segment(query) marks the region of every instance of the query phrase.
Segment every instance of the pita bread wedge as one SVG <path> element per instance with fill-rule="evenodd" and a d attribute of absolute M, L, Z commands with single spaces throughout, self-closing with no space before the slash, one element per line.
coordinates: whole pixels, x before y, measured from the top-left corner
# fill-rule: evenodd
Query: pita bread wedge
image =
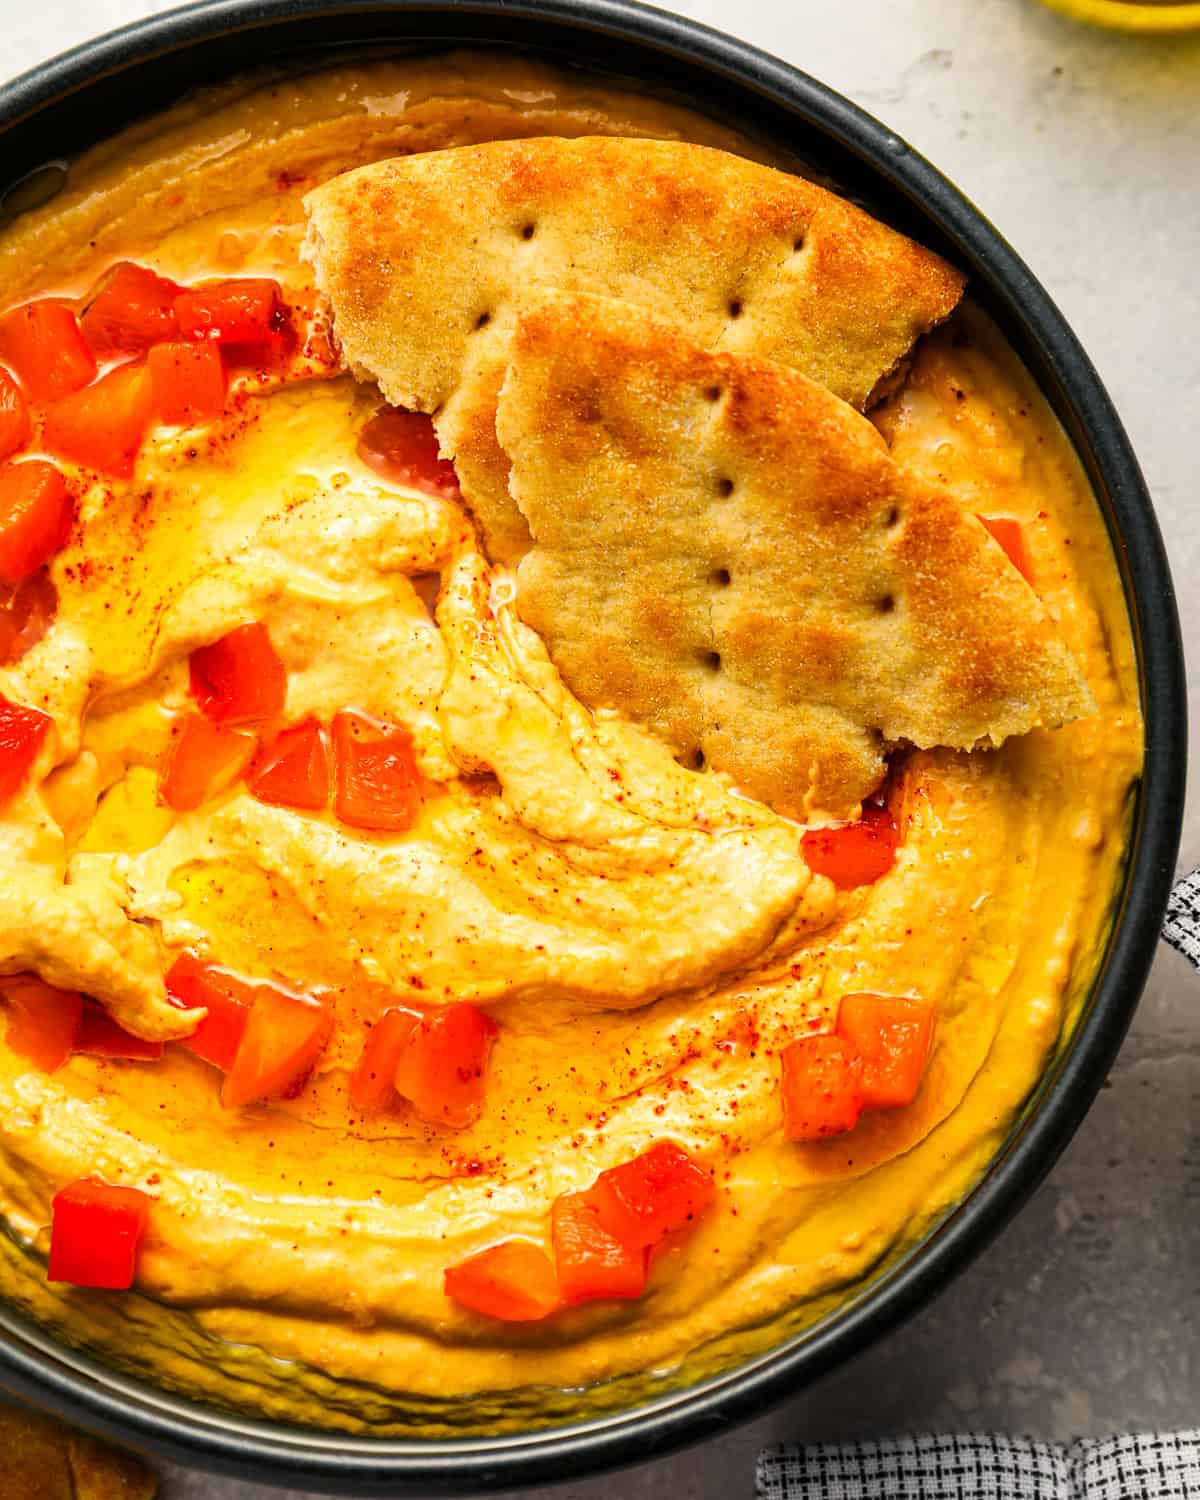
<path fill-rule="evenodd" d="M 476 513 L 490 557 L 514 563 L 528 547 L 528 531 L 507 490 L 507 465 L 495 438 L 495 406 L 504 373 L 515 300 L 531 283 L 620 297 L 678 323 L 701 345 L 758 354 L 797 368 L 860 408 L 920 336 L 952 311 L 962 292 L 962 277 L 945 263 L 845 201 L 807 181 L 714 149 L 680 142 L 621 138 L 541 139 L 491 142 L 386 161 L 342 175 L 308 195 L 308 254 L 334 310 L 335 330 L 352 371 L 378 382 L 389 402 L 434 413 L 443 454 L 454 458 L 465 496 Z"/>
<path fill-rule="evenodd" d="M 0 1405 L 0 1500 L 151 1500 L 158 1491 L 157 1481 L 139 1460 L 50 1419 L 23 1409 Z"/>
<path fill-rule="evenodd" d="M 565 682 L 590 708 L 615 708 L 661 735 L 686 763 L 726 771 L 737 785 L 790 817 L 847 816 L 882 778 L 885 750 L 896 743 L 970 748 L 1087 714 L 1094 708 L 1088 686 L 1037 597 L 978 520 L 949 497 L 905 476 L 870 423 L 807 377 L 767 361 L 702 350 L 676 328 L 612 299 L 538 291 L 523 306 L 499 406 L 498 433 L 512 464 L 512 489 L 535 539 L 518 572 L 518 612 L 542 635 Z"/>

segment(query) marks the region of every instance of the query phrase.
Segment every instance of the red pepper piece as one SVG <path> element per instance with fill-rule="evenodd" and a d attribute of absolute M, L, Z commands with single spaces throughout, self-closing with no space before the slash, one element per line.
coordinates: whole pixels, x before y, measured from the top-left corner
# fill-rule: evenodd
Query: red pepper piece
<path fill-rule="evenodd" d="M 265 278 L 246 278 L 229 280 L 183 291 L 176 299 L 175 306 L 180 334 L 186 339 L 231 344 L 258 344 L 282 337 L 287 324 L 279 282 Z"/>
<path fill-rule="evenodd" d="M 0 464 L 0 582 L 14 588 L 39 569 L 65 545 L 69 537 L 74 515 L 74 504 L 63 475 L 54 464 L 38 459 Z"/>
<path fill-rule="evenodd" d="M 177 337 L 179 328 L 173 303 L 182 290 L 177 283 L 133 262 L 123 261 L 112 267 L 80 319 L 81 330 L 92 351 L 102 359 L 116 355 L 145 353 L 152 345 Z"/>
<path fill-rule="evenodd" d="M 623 1240 L 605 1226 L 605 1212 L 609 1207 L 607 1195 L 594 1187 L 583 1192 L 560 1195 L 552 1205 L 552 1233 L 558 1281 L 563 1300 L 570 1304 L 605 1298 L 636 1299 L 645 1289 L 647 1256 L 646 1248 Z"/>
<path fill-rule="evenodd" d="M 421 782 L 411 735 L 404 726 L 378 724 L 359 714 L 347 711 L 336 714 L 332 726 L 334 765 L 334 813 L 347 826 L 378 832 L 402 832 L 414 825 L 421 806 Z"/>
<path fill-rule="evenodd" d="M 265 803 L 314 811 L 323 809 L 328 804 L 330 788 L 329 754 L 324 731 L 314 719 L 284 731 L 272 742 L 261 749 L 247 776 L 247 783 L 252 795 Z"/>
<path fill-rule="evenodd" d="M 426 1015 L 404 1043 L 395 1072 L 396 1091 L 411 1103 L 418 1116 L 429 1123 L 456 1128 L 466 1127 L 479 1116 L 485 1097 L 485 1074 L 491 1047 L 497 1032 L 496 1024 L 482 1011 L 468 1003 L 455 1003 Z"/>
<path fill-rule="evenodd" d="M 96 375 L 96 361 L 80 330 L 75 314 L 64 301 L 46 299 L 21 305 L 0 316 L 0 356 L 15 372 L 28 398 L 38 403 L 56 401 L 87 385 Z"/>
<path fill-rule="evenodd" d="M 546 1317 L 561 1305 L 555 1265 L 543 1247 L 526 1240 L 510 1239 L 490 1247 L 448 1268 L 444 1273 L 444 1288 L 447 1296 L 469 1309 L 503 1321 L 535 1321 Z"/>
<path fill-rule="evenodd" d="M 826 1033 L 800 1037 L 784 1049 L 781 1056 L 784 1132 L 787 1139 L 808 1142 L 820 1140 L 855 1129 L 861 1112 L 862 1098 L 860 1082 L 861 1064 L 856 1052 L 841 1038 Z"/>
<path fill-rule="evenodd" d="M 147 366 L 152 383 L 154 407 L 159 421 L 167 425 L 191 426 L 220 417 L 225 407 L 226 377 L 220 349 L 213 345 L 177 341 L 155 345 L 147 355 Z"/>
<path fill-rule="evenodd" d="M 57 591 L 44 568 L 33 574 L 5 597 L 0 589 L 0 666 L 13 664 L 43 638 L 51 624 L 57 609 Z"/>
<path fill-rule="evenodd" d="M 18 384 L 8 371 L 0 366 L 0 461 L 7 459 L 26 445 L 30 437 L 31 427 L 27 403 Z"/>
<path fill-rule="evenodd" d="M 37 758 L 52 723 L 50 717 L 39 711 L 11 701 L 0 695 L 0 807 L 15 795 L 27 778 Z"/>
<path fill-rule="evenodd" d="M 231 1068 L 243 1039 L 256 991 L 255 986 L 226 971 L 204 963 L 195 953 L 183 952 L 174 962 L 164 977 L 168 998 L 181 1009 L 207 1008 L 207 1015 L 192 1035 L 181 1039 L 179 1044 L 199 1057 L 226 1072 Z"/>
<path fill-rule="evenodd" d="M 211 644 L 192 652 L 190 660 L 190 688 L 201 711 L 216 724 L 226 725 L 265 724 L 282 714 L 286 697 L 287 679 L 286 669 L 271 643 L 268 632 L 262 624 L 256 622 L 239 627 Z"/>
<path fill-rule="evenodd" d="M 899 834 L 894 818 L 887 807 L 868 802 L 863 807 L 859 821 L 808 830 L 801 838 L 802 855 L 813 872 L 828 876 L 839 889 L 851 889 L 875 882 L 893 866 L 899 842 Z"/>
<path fill-rule="evenodd" d="M 47 450 L 87 468 L 117 477 L 128 478 L 133 472 L 135 461 L 153 417 L 153 393 L 149 373 L 143 365 L 126 365 L 110 371 L 91 386 L 67 396 L 47 408 L 42 439 Z"/>
<path fill-rule="evenodd" d="M 229 1109 L 293 1094 L 303 1085 L 328 1041 L 333 1021 L 332 1012 L 318 1000 L 306 995 L 289 993 L 267 983 L 255 984 L 255 996 L 244 1035 L 222 1089 L 221 1103 Z"/>
<path fill-rule="evenodd" d="M 178 811 L 191 811 L 230 786 L 250 763 L 256 751 L 257 739 L 253 736 L 214 724 L 198 713 L 185 716 L 169 749 L 160 784 L 160 797 L 164 804 Z"/>
<path fill-rule="evenodd" d="M 132 1286 L 138 1250 L 153 1198 L 138 1189 L 109 1185 L 92 1178 L 83 1178 L 63 1188 L 53 1197 L 48 1279 L 91 1288 L 126 1289 Z"/>
<path fill-rule="evenodd" d="M 932 1042 L 936 1008 L 922 999 L 861 993 L 842 996 L 836 1031 L 861 1059 L 861 1094 L 864 1107 L 902 1107 L 911 1103 L 920 1087 Z"/>
<path fill-rule="evenodd" d="M 375 1022 L 365 1040 L 362 1053 L 349 1081 L 349 1093 L 352 1104 L 361 1113 L 367 1115 L 377 1113 L 396 1100 L 395 1078 L 401 1055 L 423 1018 L 420 1012 L 397 1006 L 384 1011 Z"/>
<path fill-rule="evenodd" d="M 0 981 L 0 993 L 7 1007 L 6 1041 L 11 1050 L 34 1064 L 41 1071 L 51 1074 L 64 1064 L 75 1049 L 84 1001 L 79 993 L 53 987 L 32 974 L 22 974 Z"/>
<path fill-rule="evenodd" d="M 612 1204 L 601 1213 L 606 1227 L 629 1244 L 644 1248 L 654 1245 L 666 1235 L 693 1222 L 710 1206 L 715 1190 L 711 1173 L 677 1144 L 659 1141 L 635 1158 L 601 1173 L 596 1183 L 608 1192 Z"/>
<path fill-rule="evenodd" d="M 423 413 L 385 407 L 366 423 L 359 438 L 358 453 L 364 463 L 393 482 L 411 487 L 441 498 L 455 498 L 461 493 L 453 463 L 440 457 L 438 441 L 431 417 Z"/>
<path fill-rule="evenodd" d="M 980 521 L 1005 552 L 1011 562 L 1029 583 L 1033 585 L 1033 568 L 1023 525 L 1013 518 L 978 515 Z"/>

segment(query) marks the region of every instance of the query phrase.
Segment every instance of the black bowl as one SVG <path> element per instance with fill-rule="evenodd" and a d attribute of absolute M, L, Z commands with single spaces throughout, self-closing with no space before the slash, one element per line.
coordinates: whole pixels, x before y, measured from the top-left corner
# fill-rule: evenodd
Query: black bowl
<path fill-rule="evenodd" d="M 1052 302 L 1019 258 L 963 196 L 892 132 L 811 78 L 749 46 L 684 19 L 620 0 L 210 0 L 134 25 L 71 51 L 0 89 L 1 190 L 50 160 L 68 156 L 196 86 L 263 64 L 327 56 L 368 45 L 501 47 L 618 75 L 743 124 L 803 158 L 877 213 L 967 269 L 974 289 L 1039 382 L 1081 457 L 1112 533 L 1137 647 L 1147 740 L 1144 777 L 1131 812 L 1129 856 L 1105 951 L 1081 1022 L 984 1177 L 967 1199 L 886 1273 L 826 1320 L 729 1372 L 633 1409 L 525 1435 L 439 1441 L 358 1438 L 235 1416 L 136 1381 L 49 1337 L 15 1312 L 0 1309 L 0 1382 L 23 1397 L 99 1432 L 186 1463 L 264 1481 L 345 1493 L 455 1492 L 560 1479 L 612 1465 L 639 1462 L 750 1416 L 857 1352 L 919 1306 L 985 1245 L 1036 1186 L 1079 1124 L 1114 1060 L 1155 951 L 1176 855 L 1184 793 L 1186 707 L 1182 651 L 1171 580 L 1149 497 L 1125 433 L 1091 363 Z"/>

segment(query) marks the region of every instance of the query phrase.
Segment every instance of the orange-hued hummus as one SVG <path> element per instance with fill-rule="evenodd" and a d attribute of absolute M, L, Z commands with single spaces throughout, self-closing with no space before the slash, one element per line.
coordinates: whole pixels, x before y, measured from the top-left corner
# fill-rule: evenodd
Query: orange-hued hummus
<path fill-rule="evenodd" d="M 1106 528 L 1070 447 L 1029 378 L 982 316 L 968 305 L 918 351 L 906 382 L 874 416 L 899 461 L 950 487 L 968 509 L 1022 519 L 1037 587 L 1086 673 L 1099 713 L 984 753 L 925 752 L 905 762 L 894 798 L 907 826 L 896 866 L 876 883 L 843 893 L 804 864 L 796 827 L 707 774 L 683 767 L 643 731 L 575 703 L 514 607 L 511 574 L 489 567 L 458 504 L 381 478 L 355 452 L 379 393 L 334 371 L 317 331 L 299 379 L 242 382 L 223 419 L 150 436 L 131 479 L 94 484 L 82 498 L 73 540 L 51 565 L 59 611 L 46 637 L 0 676 L 0 692 L 54 718 L 33 784 L 0 814 L 0 974 L 34 969 L 55 984 L 102 997 L 141 1036 L 179 1036 L 161 976 L 185 947 L 230 969 L 328 995 L 336 1025 L 314 1076 L 296 1098 L 234 1111 L 220 1107 L 218 1073 L 178 1045 L 148 1064 L 78 1056 L 46 1075 L 0 1043 L 0 1291 L 50 1327 L 172 1387 L 297 1421 L 384 1432 L 502 1430 L 629 1402 L 736 1360 L 822 1314 L 962 1197 L 982 1172 L 1071 1025 L 1088 987 L 1122 865 L 1124 810 L 1142 756 L 1134 655 Z M 503 136 L 608 132 L 675 135 L 757 154 L 759 148 L 674 107 L 512 63 L 458 57 L 357 66 L 210 94 L 96 149 L 76 165 L 62 195 L 0 228 L 0 305 L 47 293 L 78 294 L 122 256 L 186 283 L 214 274 L 276 277 L 294 306 L 312 306 L 300 199 L 319 180 L 377 157 Z M 242 783 L 186 814 L 159 803 L 158 767 L 188 696 L 188 653 L 251 620 L 264 622 L 288 672 L 286 720 L 327 719 L 346 706 L 409 726 L 431 795 L 410 832 L 374 835 L 250 797 Z M 550 1202 L 666 1137 L 713 1170 L 717 1196 L 694 1231 L 656 1256 L 640 1300 L 592 1302 L 524 1325 L 484 1319 L 444 1295 L 445 1268 L 508 1236 L 545 1240 Z M 920 1094 L 908 1109 L 869 1112 L 851 1134 L 813 1145 L 783 1139 L 778 1054 L 792 1035 L 829 1026 L 849 991 L 922 995 L 937 1005 L 937 1036 Z M 483 1114 L 457 1132 L 427 1126 L 402 1107 L 364 1120 L 350 1106 L 346 1084 L 371 1022 L 393 1000 L 471 1001 L 498 1022 Z M 155 1199 L 132 1293 L 93 1293 L 45 1280 L 50 1199 L 64 1183 L 89 1174 L 141 1188 Z"/>

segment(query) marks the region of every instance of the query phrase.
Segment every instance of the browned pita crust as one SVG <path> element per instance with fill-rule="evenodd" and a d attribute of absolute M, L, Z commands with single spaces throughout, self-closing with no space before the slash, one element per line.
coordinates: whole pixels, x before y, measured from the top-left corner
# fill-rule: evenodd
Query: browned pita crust
<path fill-rule="evenodd" d="M 336 332 L 352 371 L 379 383 L 389 402 L 434 413 L 444 454 L 453 458 L 492 559 L 514 563 L 528 547 L 528 532 L 507 491 L 507 466 L 494 437 L 495 404 L 506 364 L 514 301 L 532 282 L 619 297 L 677 322 L 701 345 L 767 356 L 802 371 L 861 408 L 921 334 L 949 314 L 961 296 L 962 278 L 943 261 L 836 196 L 804 180 L 711 148 L 674 141 L 590 137 L 500 141 L 386 161 L 345 174 L 308 195 L 309 253 L 334 310 Z"/>
<path fill-rule="evenodd" d="M 512 362 L 499 404 L 498 435 L 511 460 L 513 491 L 535 539 L 518 572 L 518 611 L 543 637 L 568 686 L 589 706 L 618 709 L 663 736 L 690 764 L 709 764 L 773 808 L 799 818 L 847 814 L 879 782 L 888 745 L 973 747 L 1086 714 L 1094 705 L 1078 668 L 1035 594 L 976 518 L 898 469 L 873 426 L 815 382 L 767 361 L 702 350 L 676 329 L 618 301 L 541 290 L 526 299 L 514 336 Z"/>
<path fill-rule="evenodd" d="M 19 1409 L 0 1406 L 0 1500 L 152 1500 L 158 1489 L 157 1480 L 140 1461 L 50 1419 Z"/>

